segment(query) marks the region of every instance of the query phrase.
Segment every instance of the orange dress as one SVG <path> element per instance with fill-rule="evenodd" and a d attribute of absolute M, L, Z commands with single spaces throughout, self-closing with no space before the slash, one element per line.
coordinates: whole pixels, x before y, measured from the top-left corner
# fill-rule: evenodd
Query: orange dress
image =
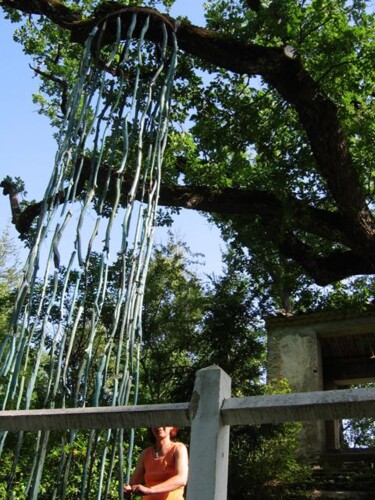
<path fill-rule="evenodd" d="M 175 467 L 175 461 L 174 457 L 176 450 L 176 444 L 173 444 L 164 457 L 154 457 L 154 448 L 150 447 L 145 450 L 144 461 L 144 468 L 145 472 L 144 477 L 146 486 L 149 487 L 159 484 L 165 481 L 176 474 Z M 143 496 L 144 500 L 184 500 L 184 487 L 182 486 L 176 490 L 169 492 Z"/>

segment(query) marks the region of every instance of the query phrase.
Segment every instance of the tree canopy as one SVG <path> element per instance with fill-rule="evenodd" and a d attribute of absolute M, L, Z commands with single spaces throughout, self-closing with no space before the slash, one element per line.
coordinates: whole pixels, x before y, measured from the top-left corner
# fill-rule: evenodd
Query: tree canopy
<path fill-rule="evenodd" d="M 16 36 L 35 60 L 34 71 L 41 77 L 41 92 L 36 98 L 44 112 L 50 116 L 53 124 L 58 126 L 77 66 L 80 49 L 93 26 L 120 10 L 124 30 L 133 12 L 152 20 L 147 36 L 156 46 L 160 36 L 160 20 L 176 32 L 180 53 L 180 60 L 174 89 L 169 151 L 167 155 L 160 204 L 169 207 L 183 207 L 208 213 L 223 227 L 228 235 L 261 261 L 276 255 L 295 266 L 319 285 L 326 285 L 356 275 L 373 275 L 375 268 L 374 172 L 375 21 L 370 2 L 358 0 L 285 0 L 243 1 L 209 0 L 205 5 L 206 26 L 193 26 L 188 19 L 190 2 L 186 2 L 186 17 L 175 19 L 168 14 L 172 1 L 156 2 L 101 2 L 93 0 L 0 0 L 0 6 L 13 21 L 24 21 Z M 10 182 L 1 184 L 13 202 L 13 219 L 20 231 L 26 231 L 38 211 L 37 202 L 17 212 L 16 187 Z"/>

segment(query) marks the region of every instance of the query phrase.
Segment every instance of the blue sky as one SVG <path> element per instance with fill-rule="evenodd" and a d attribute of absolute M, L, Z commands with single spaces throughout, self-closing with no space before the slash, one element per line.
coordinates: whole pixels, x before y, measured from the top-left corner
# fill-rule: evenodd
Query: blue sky
<path fill-rule="evenodd" d="M 43 196 L 53 164 L 56 147 L 47 118 L 37 114 L 37 107 L 32 102 L 32 93 L 38 90 L 38 81 L 29 67 L 30 59 L 23 54 L 21 45 L 12 41 L 14 27 L 0 15 L 0 62 L 3 70 L 0 82 L 0 176 L 2 180 L 6 175 L 19 176 L 24 180 L 28 194 L 27 199 L 39 199 Z M 186 241 L 192 251 L 204 254 L 206 263 L 205 272 L 219 274 L 222 268 L 221 259 L 221 248 L 225 247 L 220 238 L 218 230 L 207 222 L 202 216 L 195 212 L 184 210 L 175 220 L 172 230 L 177 236 Z M 170 14 L 175 15 L 181 14 L 186 15 L 196 24 L 203 24 L 202 13 L 202 2 L 196 1 L 178 0 Z M 0 230 L 10 223 L 10 212 L 8 198 L 0 194 Z M 156 235 L 155 242 L 162 240 L 165 236 L 159 231 Z M 184 10 L 185 4 L 189 4 L 188 11 Z M 13 235 L 17 234 L 14 230 Z"/>

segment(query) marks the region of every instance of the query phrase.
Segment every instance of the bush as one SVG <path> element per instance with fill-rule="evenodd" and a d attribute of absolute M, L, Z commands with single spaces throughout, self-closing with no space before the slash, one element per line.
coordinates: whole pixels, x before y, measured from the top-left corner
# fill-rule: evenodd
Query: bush
<path fill-rule="evenodd" d="M 310 475 L 310 466 L 306 463 L 302 463 L 297 457 L 297 451 L 299 446 L 298 435 L 302 425 L 296 422 L 273 425 L 262 425 L 250 427 L 233 427 L 231 433 L 228 500 L 252 498 L 250 499 L 283 498 L 296 485 L 306 482 Z M 280 394 L 290 392 L 288 385 L 284 379 L 264 386 L 264 394 Z"/>

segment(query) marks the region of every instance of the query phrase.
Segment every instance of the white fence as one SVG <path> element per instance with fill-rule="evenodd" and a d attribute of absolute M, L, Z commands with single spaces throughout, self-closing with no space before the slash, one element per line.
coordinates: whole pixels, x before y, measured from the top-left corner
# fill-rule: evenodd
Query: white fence
<path fill-rule="evenodd" d="M 168 404 L 125 407 L 112 407 L 69 409 L 0 411 L 0 430 L 17 431 L 107 428 L 126 428 L 168 426 L 191 427 L 189 480 L 187 491 L 187 500 L 225 500 L 227 496 L 227 485 L 230 425 L 251 425 L 292 421 L 312 421 L 375 416 L 375 389 L 357 389 L 237 398 L 231 398 L 231 381 L 229 376 L 216 365 L 197 371 L 193 395 L 189 403 Z"/>

